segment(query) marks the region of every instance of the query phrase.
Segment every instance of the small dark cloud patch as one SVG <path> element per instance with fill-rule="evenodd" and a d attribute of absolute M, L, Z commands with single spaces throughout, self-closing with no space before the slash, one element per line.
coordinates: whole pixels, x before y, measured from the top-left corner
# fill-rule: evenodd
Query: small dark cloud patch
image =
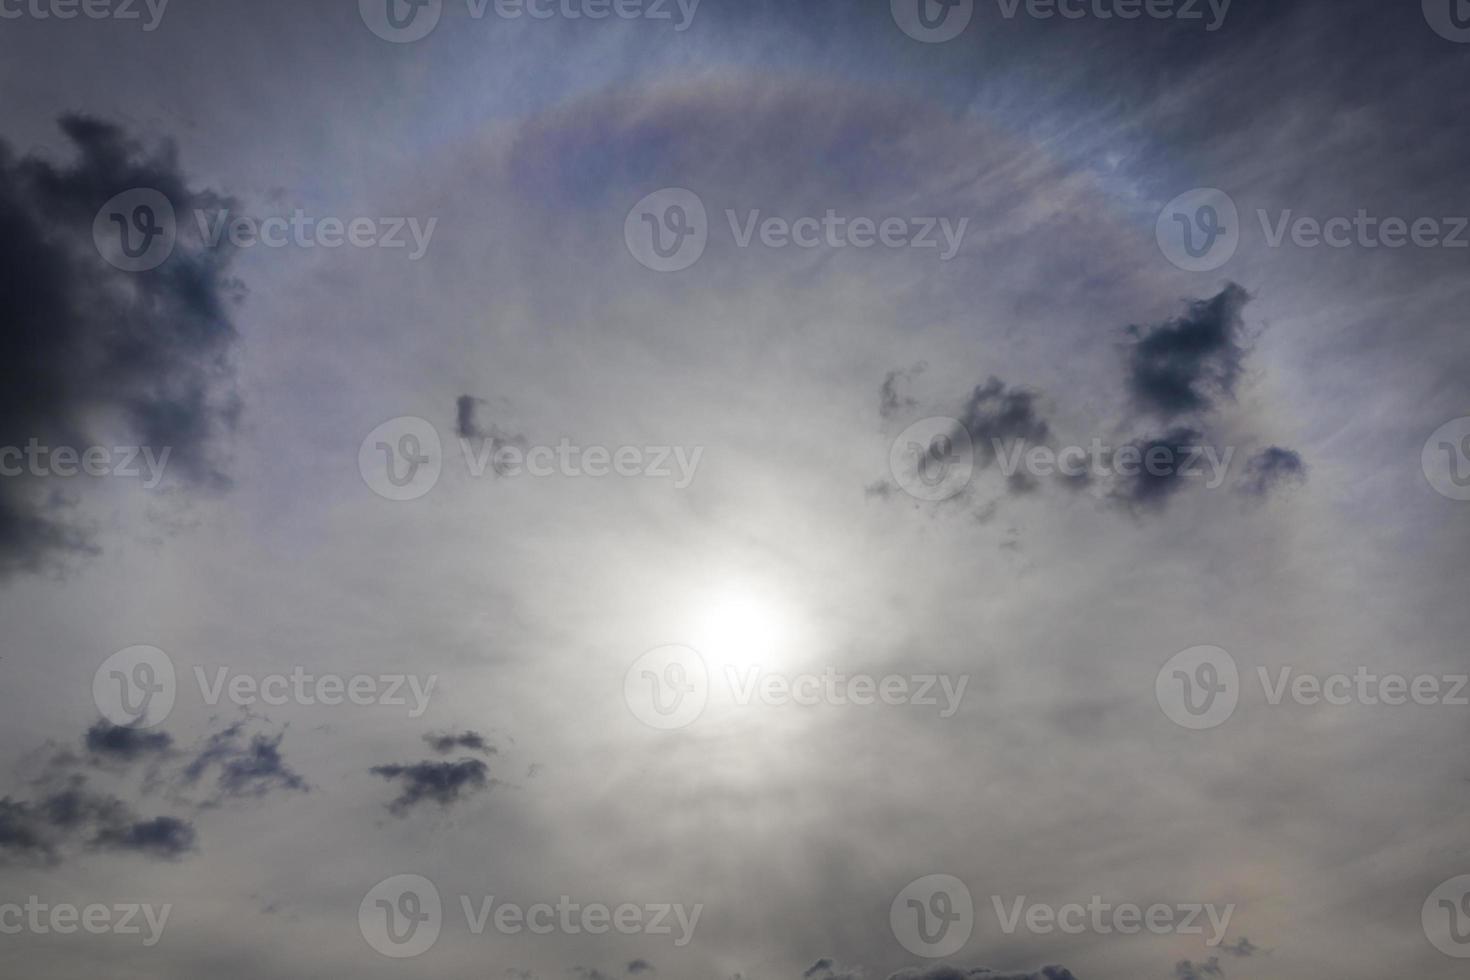
<path fill-rule="evenodd" d="M 872 482 L 864 488 L 865 496 L 872 498 L 878 498 L 886 501 L 892 497 L 896 491 L 895 486 L 887 480 L 882 479 Z"/>
<path fill-rule="evenodd" d="M 510 446 L 525 450 L 529 444 L 525 436 L 505 431 L 493 423 L 487 424 L 480 419 L 480 408 L 486 404 L 485 400 L 468 394 L 458 396 L 456 403 L 456 432 L 459 437 L 468 441 L 479 443 L 479 449 L 485 460 L 490 463 L 494 472 L 500 474 L 501 470 L 495 456 L 502 448 Z"/>
<path fill-rule="evenodd" d="M 1038 394 L 1031 391 L 1007 387 L 1000 379 L 992 376 L 986 383 L 975 388 L 966 403 L 959 420 L 973 442 L 976 467 L 984 469 L 996 460 L 997 451 L 1021 443 L 1031 446 L 1044 444 L 1050 436 L 1050 427 L 1037 411 Z M 1026 492 L 1034 488 L 1027 477 L 1018 484 L 1012 479 L 1012 492 Z M 1019 470 L 1013 476 L 1021 475 Z"/>
<path fill-rule="evenodd" d="M 86 732 L 84 739 L 85 746 L 94 759 L 127 763 L 166 755 L 172 747 L 172 738 L 166 732 L 154 731 L 115 725 L 105 720 L 100 720 Z"/>
<path fill-rule="evenodd" d="M 0 858 L 27 864 L 55 865 L 80 848 L 96 850 L 132 852 L 157 859 L 175 860 L 195 850 L 196 832 L 190 821 L 171 816 L 141 818 L 128 803 L 114 796 L 91 790 L 84 776 L 75 775 L 65 780 L 65 786 L 34 802 L 0 799 Z"/>
<path fill-rule="evenodd" d="M 1208 299 L 1191 301 L 1184 316 L 1146 327 L 1130 326 L 1129 335 L 1134 341 L 1128 350 L 1128 390 L 1137 408 L 1167 421 L 1181 416 L 1206 412 L 1222 397 L 1233 397 L 1247 351 L 1242 343 L 1243 327 L 1242 310 L 1251 298 L 1244 288 L 1231 282 L 1217 295 Z"/>
<path fill-rule="evenodd" d="M 1184 463 L 1203 442 L 1204 436 L 1200 431 L 1187 427 L 1176 427 L 1162 435 L 1134 441 L 1129 446 L 1138 453 L 1136 466 L 1128 467 L 1136 472 L 1127 475 L 1119 474 L 1110 489 L 1110 498 L 1134 513 L 1162 510 L 1172 496 L 1186 486 L 1188 481 L 1183 471 Z M 1166 465 L 1159 464 L 1163 459 L 1168 461 Z"/>
<path fill-rule="evenodd" d="M 626 967 L 626 972 L 630 975 L 637 975 L 645 973 L 656 972 L 653 966 L 647 960 L 639 958 L 629 962 Z"/>
<path fill-rule="evenodd" d="M 209 737 L 183 770 L 181 778 L 185 786 L 199 785 L 209 773 L 214 772 L 214 796 L 205 803 L 209 806 L 216 806 L 229 799 L 260 798 L 275 790 L 305 792 L 309 790 L 307 782 L 284 761 L 280 748 L 285 732 L 270 736 L 254 733 L 247 742 L 244 737 L 244 722 L 238 722 Z"/>
<path fill-rule="evenodd" d="M 468 731 L 461 733 L 431 733 L 424 736 L 424 740 L 436 752 L 442 755 L 446 755 L 460 749 L 481 752 L 487 755 L 496 754 L 498 750 L 480 733 L 473 731 Z"/>
<path fill-rule="evenodd" d="M 307 783 L 284 762 L 280 750 L 283 734 L 245 736 L 243 721 L 209 737 L 198 748 L 180 752 L 168 733 L 116 726 L 104 720 L 94 724 L 82 735 L 83 753 L 51 748 L 41 759 L 45 770 L 29 781 L 37 798 L 32 800 L 0 799 L 0 861 L 56 865 L 81 850 L 129 852 L 155 859 L 176 860 L 197 850 L 197 833 L 191 820 L 175 815 L 144 816 L 136 812 L 133 805 L 113 793 L 92 788 L 93 776 L 134 781 L 143 795 L 162 789 L 173 804 L 192 808 L 214 808 L 234 800 L 257 798 L 278 789 L 306 791 Z M 188 790 L 206 783 L 212 794 L 201 803 Z"/>
<path fill-rule="evenodd" d="M 386 765 L 371 767 L 371 773 L 400 786 L 400 795 L 387 805 L 391 812 L 401 816 L 422 802 L 436 803 L 443 809 L 485 790 L 493 781 L 489 778 L 487 765 L 479 759 L 465 759 L 452 762 L 425 761 L 407 765 Z"/>
<path fill-rule="evenodd" d="M 1219 977 L 1224 976 L 1224 972 L 1219 963 L 1218 957 L 1211 957 L 1202 963 L 1197 964 L 1187 960 L 1179 961 L 1175 967 L 1175 977 L 1179 980 L 1203 980 L 1207 977 Z"/>
<path fill-rule="evenodd" d="M 861 980 L 862 970 L 840 966 L 831 957 L 824 957 L 819 959 L 802 973 L 803 980 Z"/>
<path fill-rule="evenodd" d="M 101 827 L 91 846 L 101 849 L 139 852 L 158 859 L 175 860 L 195 849 L 196 831 L 189 822 L 168 815 L 122 825 Z"/>
<path fill-rule="evenodd" d="M 1033 391 L 1008 386 L 999 378 L 992 376 L 983 384 L 975 387 L 959 412 L 954 430 L 942 438 L 950 440 L 946 446 L 941 439 L 926 449 L 937 458 L 957 452 L 967 435 L 975 470 L 986 470 L 1005 452 L 1007 459 L 1031 446 L 1044 444 L 1051 435 L 1050 426 L 1038 410 L 1039 395 Z M 921 369 L 921 365 L 907 371 L 889 372 L 880 390 L 881 412 L 887 420 L 915 403 L 897 396 L 897 379 L 910 376 Z M 1018 496 L 1032 493 L 1040 489 L 1040 481 L 1017 467 L 1006 478 L 1005 487 L 1008 494 Z M 887 500 L 897 495 L 898 487 L 884 478 L 865 487 L 865 496 Z M 914 459 L 914 466 L 924 465 L 919 459 Z M 983 514 L 981 520 L 988 520 L 991 515 Z M 917 447 L 921 454 L 927 447 Z"/>
<path fill-rule="evenodd" d="M 489 434 L 481 429 L 477 420 L 478 407 L 482 401 L 473 396 L 465 394 L 458 397 L 457 401 L 456 430 L 458 436 L 467 439 L 484 438 Z"/>
<path fill-rule="evenodd" d="M 66 115 L 59 122 L 73 152 L 65 164 L 38 156 L 18 156 L 0 142 L 0 319 L 0 446 L 26 447 L 33 438 L 40 445 L 84 450 L 90 445 L 116 445 L 119 433 L 160 455 L 168 448 L 167 477 L 194 488 L 218 489 L 228 485 L 221 450 L 239 415 L 231 358 L 236 339 L 229 312 L 244 290 L 227 272 L 232 250 L 204 247 L 186 217 L 195 210 L 228 207 L 232 202 L 211 192 L 191 189 L 171 144 L 149 149 L 115 125 L 80 115 Z M 78 513 L 77 498 L 57 491 L 55 480 L 28 472 L 0 480 L 0 575 L 51 570 L 75 556 L 97 553 L 90 522 Z M 134 188 L 153 188 L 169 199 L 178 218 L 178 241 L 170 258 L 151 271 L 130 274 L 105 263 L 92 240 L 93 219 L 112 196 Z"/>
<path fill-rule="evenodd" d="M 880 414 L 883 419 L 890 420 L 917 406 L 917 401 L 906 393 L 906 389 L 913 379 L 925 369 L 926 365 L 921 362 L 908 369 L 892 370 L 886 375 L 880 389 Z"/>
<path fill-rule="evenodd" d="M 1250 457 L 1238 488 L 1243 492 L 1256 497 L 1265 497 L 1278 490 L 1290 485 L 1304 483 L 1306 478 L 1306 467 L 1301 455 L 1294 451 L 1275 446 L 1271 446 Z"/>
<path fill-rule="evenodd" d="M 54 863 L 57 858 L 55 842 L 47 832 L 44 824 L 30 803 L 5 797 L 0 799 L 0 856 L 25 863 L 44 864 Z"/>
<path fill-rule="evenodd" d="M 943 964 L 929 967 L 904 969 L 890 975 L 889 980 L 1077 980 L 1073 973 L 1065 967 L 1052 965 L 1043 967 L 1033 972 L 998 972 L 985 968 L 963 968 Z"/>
<path fill-rule="evenodd" d="M 1211 457 L 1205 438 L 1215 411 L 1234 398 L 1249 351 L 1242 312 L 1252 297 L 1233 281 L 1212 297 L 1188 301 L 1182 316 L 1147 326 L 1129 326 L 1122 416 L 1109 422 L 1133 434 L 1126 453 L 1139 455 L 1139 464 L 1121 473 L 1115 449 L 1111 467 L 1078 467 L 1074 448 L 1066 467 L 1053 465 L 1051 477 L 1043 480 L 1027 469 L 1027 451 L 1052 444 L 1053 432 L 1041 409 L 1041 396 L 1033 390 L 1008 384 L 994 375 L 974 388 L 958 413 L 947 444 L 942 433 L 922 456 L 926 447 L 909 447 L 916 467 L 952 460 L 963 437 L 968 434 L 976 472 L 999 464 L 1005 476 L 1003 492 L 982 501 L 973 483 L 940 502 L 969 508 L 980 523 L 988 522 L 1006 499 L 1035 494 L 1051 484 L 1073 494 L 1085 491 L 1138 517 L 1160 513 L 1206 467 L 1227 466 L 1231 457 L 1216 450 Z M 1261 498 L 1304 479 L 1307 471 L 1299 453 L 1274 445 L 1251 457 L 1236 489 Z M 903 394 L 903 384 L 918 368 L 888 372 L 878 392 L 883 419 L 891 420 L 916 404 Z M 889 500 L 900 496 L 900 486 L 883 478 L 865 487 L 867 497 Z M 1149 466 L 1149 453 L 1169 464 Z"/>
<path fill-rule="evenodd" d="M 1243 958 L 1255 955 L 1261 949 L 1245 937 L 1234 943 L 1224 945 L 1220 948 L 1229 955 Z"/>

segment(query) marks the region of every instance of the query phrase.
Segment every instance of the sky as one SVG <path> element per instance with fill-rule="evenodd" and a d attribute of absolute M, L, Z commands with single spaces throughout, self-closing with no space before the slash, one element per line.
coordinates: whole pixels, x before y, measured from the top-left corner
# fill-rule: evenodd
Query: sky
<path fill-rule="evenodd" d="M 1470 549 L 1469 141 L 1470 11 L 1462 0 L 808 0 L 334 0 L 282 2 L 0 0 L 0 952 L 16 974 L 34 978 L 433 977 L 511 980 L 1330 980 L 1350 976 L 1461 977 L 1470 954 L 1470 659 L 1465 556 Z"/>

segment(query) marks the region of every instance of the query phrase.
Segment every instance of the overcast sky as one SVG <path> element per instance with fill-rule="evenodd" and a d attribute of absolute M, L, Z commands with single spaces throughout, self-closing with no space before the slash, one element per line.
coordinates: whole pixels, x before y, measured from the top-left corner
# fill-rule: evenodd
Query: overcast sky
<path fill-rule="evenodd" d="M 1470 948 L 1468 553 L 1470 546 L 1469 12 L 1459 0 L 848 0 L 488 0 L 0 2 L 0 922 L 0 959 L 27 978 L 439 977 L 514 980 L 1180 980 L 1462 976 Z"/>

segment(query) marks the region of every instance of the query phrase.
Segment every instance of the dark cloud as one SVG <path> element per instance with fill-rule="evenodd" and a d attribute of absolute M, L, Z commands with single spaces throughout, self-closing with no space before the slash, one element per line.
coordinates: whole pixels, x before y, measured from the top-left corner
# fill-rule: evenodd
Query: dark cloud
<path fill-rule="evenodd" d="M 163 816 L 122 826 L 105 826 L 100 829 L 92 844 L 99 849 L 133 851 L 162 859 L 176 859 L 195 849 L 196 833 L 191 823 L 175 817 Z"/>
<path fill-rule="evenodd" d="M 164 731 L 152 732 L 141 729 L 114 725 L 105 720 L 100 720 L 86 732 L 84 739 L 87 750 L 97 759 L 129 763 L 145 758 L 167 754 L 172 746 L 172 738 Z"/>
<path fill-rule="evenodd" d="M 862 974 L 860 970 L 838 966 L 834 959 L 825 957 L 819 959 L 802 973 L 803 980 L 859 980 Z"/>
<path fill-rule="evenodd" d="M 1246 470 L 1239 484 L 1239 489 L 1254 496 L 1263 497 L 1287 484 L 1305 482 L 1306 468 L 1301 456 L 1297 452 L 1279 447 L 1272 446 L 1256 454 L 1248 461 Z"/>
<path fill-rule="evenodd" d="M 1117 475 L 1109 491 L 1109 498 L 1135 513 L 1161 510 L 1170 498 L 1188 483 L 1184 469 L 1194 450 L 1204 445 L 1204 434 L 1195 429 L 1180 426 L 1172 429 L 1162 435 L 1136 440 L 1128 445 L 1137 452 L 1136 462 L 1128 466 L 1130 473 Z M 1161 463 L 1164 459 L 1168 460 L 1167 466 Z"/>
<path fill-rule="evenodd" d="M 823 956 L 800 973 L 804 980 L 861 980 L 864 972 L 855 967 L 840 967 L 831 956 Z"/>
<path fill-rule="evenodd" d="M 0 856 L 32 863 L 53 863 L 57 858 L 55 842 L 47 832 L 43 822 L 30 803 L 0 797 Z"/>
<path fill-rule="evenodd" d="M 487 788 L 493 781 L 489 779 L 487 764 L 474 758 L 451 762 L 425 761 L 409 765 L 384 765 L 371 768 L 370 772 L 392 782 L 398 782 L 401 786 L 400 795 L 388 804 L 389 809 L 400 816 L 422 801 L 430 801 L 447 807 Z"/>
<path fill-rule="evenodd" d="M 215 808 L 230 800 L 261 797 L 276 789 L 306 791 L 308 784 L 283 761 L 279 748 L 284 735 L 244 737 L 243 721 L 207 738 L 202 747 L 184 754 L 174 750 L 174 739 L 166 733 L 120 727 L 100 720 L 84 733 L 85 756 L 64 750 L 46 755 L 45 771 L 32 781 L 40 797 L 32 802 L 0 798 L 0 858 L 45 864 L 56 864 L 80 848 L 133 852 L 159 859 L 176 859 L 196 849 L 197 834 L 191 821 L 177 816 L 141 817 L 125 799 L 90 788 L 89 777 L 99 770 L 116 778 L 141 759 L 150 763 L 140 789 L 145 793 L 164 787 L 175 804 L 194 805 L 185 792 L 213 774 L 212 795 L 199 806 Z"/>
<path fill-rule="evenodd" d="M 503 447 L 514 446 L 523 450 L 528 446 L 528 440 L 522 435 L 507 432 L 494 424 L 484 425 L 479 418 L 479 407 L 487 403 L 482 399 L 465 394 L 458 397 L 456 404 L 456 432 L 459 438 L 481 442 L 485 457 L 497 474 L 501 471 L 495 464 L 495 456 Z"/>
<path fill-rule="evenodd" d="M 457 411 L 456 432 L 462 438 L 470 439 L 475 438 L 483 438 L 488 434 L 480 429 L 477 419 L 477 410 L 481 400 L 465 393 L 457 398 Z"/>
<path fill-rule="evenodd" d="M 259 798 L 275 790 L 306 792 L 309 788 L 305 780 L 285 763 L 280 750 L 284 732 L 272 737 L 260 734 L 252 735 L 247 743 L 244 739 L 244 722 L 239 722 L 211 736 L 183 770 L 182 783 L 189 786 L 196 785 L 212 770 L 216 773 L 214 785 L 215 794 L 207 805 L 217 805 L 226 799 Z"/>
<path fill-rule="evenodd" d="M 204 247 L 193 232 L 192 210 L 230 206 L 226 198 L 189 188 L 170 143 L 149 150 L 112 124 L 71 114 L 59 122 L 74 151 L 64 165 L 36 156 L 17 157 L 0 142 L 0 316 L 0 448 L 25 448 L 33 438 L 39 445 L 83 449 L 90 445 L 116 445 L 121 437 L 161 453 L 168 448 L 167 474 L 193 486 L 217 488 L 228 484 L 220 455 L 221 438 L 234 428 L 239 408 L 229 359 L 236 339 L 228 311 L 242 288 L 226 274 L 231 250 Z M 25 473 L 0 479 L 0 575 L 45 569 L 69 554 L 96 552 L 88 524 L 72 512 L 76 500 L 53 486 L 59 478 L 34 475 Z M 91 226 L 100 208 L 114 196 L 133 188 L 152 188 L 170 200 L 178 217 L 178 243 L 169 259 L 152 271 L 129 274 L 106 263 L 93 243 Z"/>
<path fill-rule="evenodd" d="M 997 377 L 991 375 L 985 383 L 974 388 L 955 421 L 957 425 L 949 436 L 953 444 L 958 444 L 963 434 L 967 434 L 973 447 L 973 462 L 977 470 L 987 469 L 996 461 L 1000 452 L 1010 453 L 1021 447 L 1044 444 L 1051 435 L 1050 426 L 1038 411 L 1039 394 L 1029 390 L 1009 387 Z M 906 371 L 890 371 L 880 389 L 880 411 L 888 419 L 913 403 L 911 399 L 899 400 L 895 383 L 898 378 L 911 376 L 921 370 L 922 364 Z M 1039 488 L 1039 481 L 1018 468 L 1007 477 L 1006 488 L 1009 493 L 1018 495 L 1030 493 Z M 879 480 L 867 486 L 864 491 L 868 497 L 891 498 L 896 488 L 889 480 Z M 982 514 L 982 520 L 988 520 L 991 514 Z"/>
<path fill-rule="evenodd" d="M 1245 937 L 1243 937 L 1235 943 L 1222 946 L 1222 950 L 1231 955 L 1238 957 L 1250 957 L 1261 949 Z"/>
<path fill-rule="evenodd" d="M 991 376 L 985 384 L 976 387 L 970 395 L 959 420 L 973 440 L 976 466 L 984 469 L 996 461 L 997 449 L 1019 443 L 1039 446 L 1050 437 L 1049 424 L 1036 412 L 1037 394 L 1027 390 L 1007 387 L 1000 379 Z M 1013 485 L 1012 490 L 1023 492 L 1032 488 L 1028 483 Z"/>
<path fill-rule="evenodd" d="M 657 972 L 652 965 L 647 960 L 639 958 L 629 962 L 626 967 L 626 972 L 631 975 L 635 975 L 647 972 Z"/>
<path fill-rule="evenodd" d="M 921 362 L 908 369 L 893 370 L 886 375 L 880 389 L 880 416 L 885 419 L 895 419 L 900 413 L 917 405 L 917 401 L 901 390 L 927 367 Z"/>
<path fill-rule="evenodd" d="M 1203 978 L 1212 976 L 1219 977 L 1224 975 L 1224 970 L 1220 967 L 1218 957 L 1211 957 L 1199 965 L 1187 960 L 1179 961 L 1175 967 L 1175 975 L 1178 980 L 1203 980 Z"/>
<path fill-rule="evenodd" d="M 1128 349 L 1128 390 L 1137 408 L 1167 421 L 1182 415 L 1202 413 L 1211 409 L 1219 398 L 1233 396 L 1247 350 L 1241 343 L 1243 330 L 1242 311 L 1251 296 L 1240 286 L 1232 282 L 1211 299 L 1190 301 L 1185 315 L 1148 327 L 1130 326 L 1128 333 L 1136 340 Z"/>
<path fill-rule="evenodd" d="M 171 816 L 140 818 L 129 804 L 119 798 L 89 790 L 85 777 L 71 776 L 64 787 L 35 802 L 0 800 L 0 856 L 28 863 L 53 865 L 78 848 L 133 852 L 156 858 L 174 860 L 194 850 L 197 832 L 189 821 Z"/>
<path fill-rule="evenodd" d="M 895 486 L 887 480 L 880 479 L 871 483 L 864 488 L 865 497 L 874 498 L 879 498 L 886 501 L 892 497 L 896 491 Z"/>
<path fill-rule="evenodd" d="M 1002 973 L 983 968 L 961 968 L 944 964 L 922 968 L 909 968 L 890 975 L 889 980 L 1078 980 L 1069 970 L 1060 966 L 1045 966 L 1034 972 L 1012 972 Z"/>
<path fill-rule="evenodd" d="M 457 749 L 463 749 L 482 752 L 487 755 L 496 754 L 498 750 L 479 733 L 474 731 L 468 731 L 461 733 L 431 733 L 424 736 L 424 741 L 440 754 L 448 754 Z"/>

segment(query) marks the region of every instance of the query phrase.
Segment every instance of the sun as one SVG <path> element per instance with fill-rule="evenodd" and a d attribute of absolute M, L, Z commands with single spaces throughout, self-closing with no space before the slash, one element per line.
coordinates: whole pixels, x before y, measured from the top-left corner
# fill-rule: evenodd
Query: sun
<path fill-rule="evenodd" d="M 703 605 L 695 626 L 695 648 L 716 663 L 733 666 L 775 665 L 789 658 L 792 639 L 791 618 L 781 603 L 748 587 L 725 588 L 713 594 Z"/>

